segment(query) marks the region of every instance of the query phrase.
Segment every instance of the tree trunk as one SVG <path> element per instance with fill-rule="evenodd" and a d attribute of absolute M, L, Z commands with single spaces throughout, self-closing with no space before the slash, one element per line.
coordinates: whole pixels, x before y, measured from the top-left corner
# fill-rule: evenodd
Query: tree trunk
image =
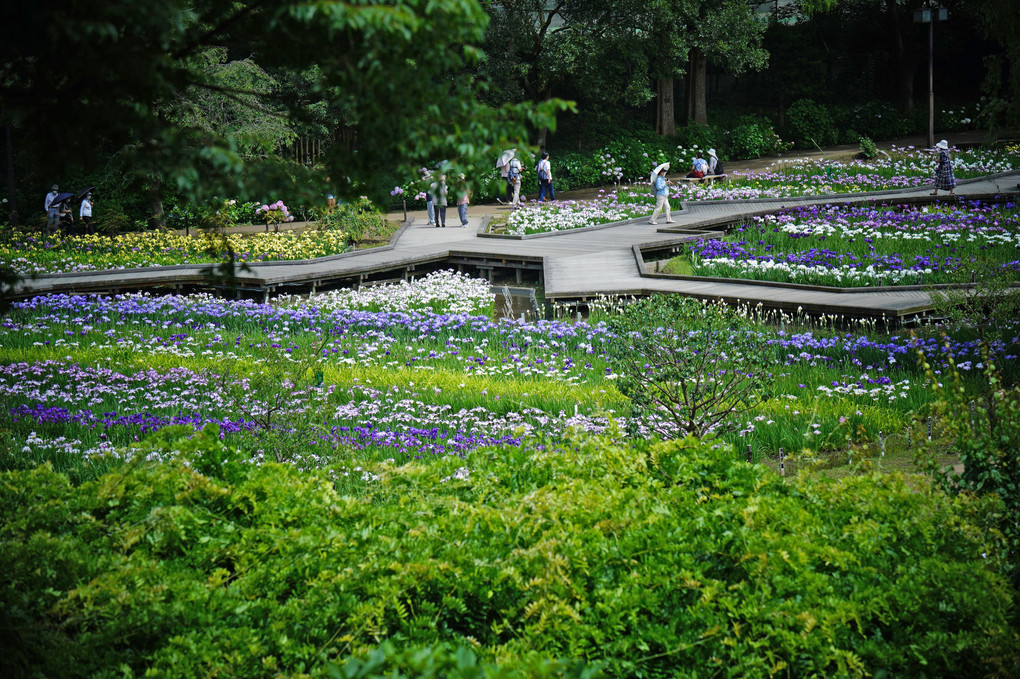
<path fill-rule="evenodd" d="M 707 57 L 701 48 L 694 47 L 689 54 L 689 65 L 687 75 L 688 86 L 687 91 L 687 117 L 688 121 L 707 125 L 706 83 Z"/>
<path fill-rule="evenodd" d="M 899 110 L 904 113 L 910 113 L 914 108 L 914 75 L 917 65 L 916 60 L 908 60 L 904 58 L 900 60 L 897 76 L 897 98 Z"/>
<path fill-rule="evenodd" d="M 11 225 L 16 229 L 19 225 L 19 217 L 17 205 L 15 186 L 15 173 L 13 157 L 12 136 L 10 125 L 5 126 L 7 175 L 9 196 L 9 212 Z"/>
<path fill-rule="evenodd" d="M 676 134 L 674 97 L 674 78 L 658 78 L 656 82 L 657 86 L 657 100 L 655 129 L 658 134 L 673 138 Z"/>
<path fill-rule="evenodd" d="M 914 85 L 914 73 L 920 61 L 919 52 L 912 42 L 908 42 L 904 34 L 903 23 L 906 19 L 902 16 L 902 12 L 896 0 L 885 0 L 887 20 L 887 25 L 891 50 L 894 56 L 896 93 L 898 106 L 901 112 L 910 112 L 914 107 L 913 95 Z"/>
<path fill-rule="evenodd" d="M 148 189 L 148 195 L 151 214 L 149 221 L 149 227 L 155 229 L 160 229 L 165 228 L 166 222 L 163 208 L 162 195 L 162 184 L 160 175 L 154 175 L 151 179 Z"/>

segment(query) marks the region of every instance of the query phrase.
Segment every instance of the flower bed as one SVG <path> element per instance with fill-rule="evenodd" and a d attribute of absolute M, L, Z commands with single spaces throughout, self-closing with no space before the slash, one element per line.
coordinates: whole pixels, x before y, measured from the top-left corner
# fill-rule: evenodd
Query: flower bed
<path fill-rule="evenodd" d="M 766 170 L 749 172 L 728 172 L 731 181 L 725 183 L 701 184 L 682 182 L 672 187 L 671 201 L 738 200 L 855 193 L 919 187 L 932 184 L 934 158 L 928 150 L 907 147 L 894 149 L 891 158 L 869 161 L 800 160 L 775 164 Z M 506 233 L 517 235 L 568 230 L 650 215 L 654 207 L 654 196 L 648 184 L 640 182 L 605 191 L 592 202 L 561 201 L 548 205 L 532 204 L 510 216 Z M 1014 170 L 1020 166 L 1020 145 L 1001 148 L 965 150 L 953 155 L 957 180 Z"/>
<path fill-rule="evenodd" d="M 701 240 L 687 248 L 694 275 L 699 275 L 847 287 L 908 284 L 959 283 L 966 272 L 980 265 L 992 264 L 1020 272 L 1020 210 L 1013 202 L 995 206 L 972 201 L 964 206 L 880 207 L 810 206 L 754 218 L 751 224 L 737 229 L 724 239 Z"/>
<path fill-rule="evenodd" d="M 608 434 L 627 424 L 627 403 L 615 388 L 615 374 L 605 348 L 614 338 L 603 323 L 492 321 L 491 301 L 486 284 L 449 273 L 434 275 L 425 283 L 375 289 L 377 295 L 343 304 L 337 294 L 270 305 L 208 297 L 125 295 L 114 297 L 51 296 L 20 303 L 0 328 L 6 352 L 0 379 L 7 426 L 28 458 L 74 460 L 85 466 L 128 454 L 126 447 L 167 425 L 215 423 L 253 459 L 282 459 L 306 467 L 392 458 L 399 461 L 458 454 L 496 442 L 515 446 L 569 438 L 574 431 Z M 932 397 L 915 365 L 915 350 L 922 347 L 937 364 L 950 354 L 966 369 L 981 369 L 976 344 L 961 338 L 945 348 L 936 337 L 872 337 L 865 325 L 856 333 L 809 332 L 790 334 L 760 326 L 757 337 L 776 355 L 769 397 L 727 440 L 764 451 L 832 448 L 904 428 Z M 1014 370 L 1016 346 L 997 346 L 996 357 L 1007 370 Z M 665 426 L 652 414 L 650 420 L 632 423 L 642 437 Z M 459 305 L 466 297 L 474 302 L 471 310 L 443 308 L 442 289 Z M 388 296 L 389 309 L 370 311 L 342 307 L 372 307 Z"/>
<path fill-rule="evenodd" d="M 88 235 L 49 238 L 25 232 L 8 232 L 0 237 L 0 265 L 7 265 L 20 275 L 66 273 L 70 272 L 219 262 L 224 260 L 230 249 L 241 262 L 252 262 L 312 259 L 346 251 L 345 236 L 341 231 L 309 231 L 290 231 L 244 235 L 200 234 L 192 237 L 165 232 L 129 233 L 116 236 Z"/>

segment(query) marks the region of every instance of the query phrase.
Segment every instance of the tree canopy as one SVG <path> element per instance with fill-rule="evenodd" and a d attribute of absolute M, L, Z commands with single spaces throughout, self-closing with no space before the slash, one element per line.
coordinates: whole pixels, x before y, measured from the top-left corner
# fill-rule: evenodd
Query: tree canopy
<path fill-rule="evenodd" d="M 252 153 L 284 141 L 311 118 L 306 99 L 275 96 L 273 74 L 304 74 L 307 92 L 317 105 L 339 113 L 358 133 L 353 143 L 330 145 L 324 167 L 341 195 L 381 192 L 380 177 L 442 157 L 468 163 L 489 157 L 489 149 L 528 139 L 529 126 L 554 126 L 553 112 L 566 104 L 486 106 L 477 101 L 486 83 L 465 75 L 478 65 L 488 17 L 475 0 L 369 0 L 361 2 L 271 0 L 245 4 L 230 0 L 42 0 L 12 5 L 0 33 L 0 115 L 21 146 L 56 165 L 128 147 L 134 171 L 157 174 L 175 190 L 196 199 L 210 194 L 246 196 L 302 171 L 268 157 L 252 164 Z"/>

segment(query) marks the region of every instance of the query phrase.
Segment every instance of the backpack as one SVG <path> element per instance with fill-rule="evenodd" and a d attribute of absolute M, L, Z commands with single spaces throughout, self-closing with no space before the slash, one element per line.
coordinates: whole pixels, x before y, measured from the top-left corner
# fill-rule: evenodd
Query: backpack
<path fill-rule="evenodd" d="M 519 161 L 513 158 L 510 162 L 507 176 L 508 180 L 512 182 L 517 181 L 520 177 L 520 168 Z"/>
<path fill-rule="evenodd" d="M 539 180 L 543 182 L 548 180 L 548 173 L 541 163 L 539 164 L 537 172 L 537 176 Z"/>

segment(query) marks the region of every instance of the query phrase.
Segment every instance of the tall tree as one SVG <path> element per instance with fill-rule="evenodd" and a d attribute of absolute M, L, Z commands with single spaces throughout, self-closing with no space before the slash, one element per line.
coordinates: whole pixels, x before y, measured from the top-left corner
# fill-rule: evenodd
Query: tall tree
<path fill-rule="evenodd" d="M 706 83 L 708 60 L 713 61 L 716 65 L 733 74 L 738 74 L 748 69 L 761 69 L 767 64 L 768 54 L 762 47 L 762 40 L 767 24 L 767 18 L 756 13 L 754 7 L 759 3 L 746 0 L 703 0 L 687 5 L 684 19 L 690 45 L 688 54 L 686 112 L 687 120 L 698 123 L 707 123 Z"/>
<path fill-rule="evenodd" d="M 1020 129 L 1020 4 L 1012 0 L 976 0 L 975 7 L 987 36 L 1000 44 L 1004 50 L 1003 57 L 989 60 L 989 75 L 987 79 L 986 87 L 995 105 L 994 119 L 989 123 Z"/>
<path fill-rule="evenodd" d="M 476 0 L 361 0 L 357 2 L 278 0 L 244 4 L 231 0 L 39 0 L 11 5 L 0 28 L 0 123 L 11 125 L 18 137 L 54 163 L 92 152 L 100 139 L 113 149 L 134 145 L 138 171 L 157 173 L 175 188 L 196 199 L 211 193 L 251 196 L 273 182 L 292 182 L 295 169 L 276 162 L 252 163 L 245 151 L 252 139 L 236 130 L 171 115 L 160 103 L 177 101 L 182 93 L 218 92 L 236 97 L 259 95 L 253 87 L 226 88 L 209 69 L 194 68 L 209 49 L 242 45 L 266 71 L 320 66 L 314 90 L 338 110 L 350 112 L 347 122 L 358 130 L 358 143 L 348 148 L 334 145 L 326 168 L 342 194 L 386 193 L 380 179 L 438 156 L 479 161 L 494 147 L 525 138 L 528 124 L 551 125 L 560 101 L 531 106 L 520 103 L 494 108 L 478 104 L 478 93 L 485 84 L 472 79 L 454 80 L 451 75 L 479 62 L 487 17 Z M 281 102 L 285 125 L 303 118 L 297 101 Z M 303 183 L 310 192 L 318 192 L 314 183 Z"/>

